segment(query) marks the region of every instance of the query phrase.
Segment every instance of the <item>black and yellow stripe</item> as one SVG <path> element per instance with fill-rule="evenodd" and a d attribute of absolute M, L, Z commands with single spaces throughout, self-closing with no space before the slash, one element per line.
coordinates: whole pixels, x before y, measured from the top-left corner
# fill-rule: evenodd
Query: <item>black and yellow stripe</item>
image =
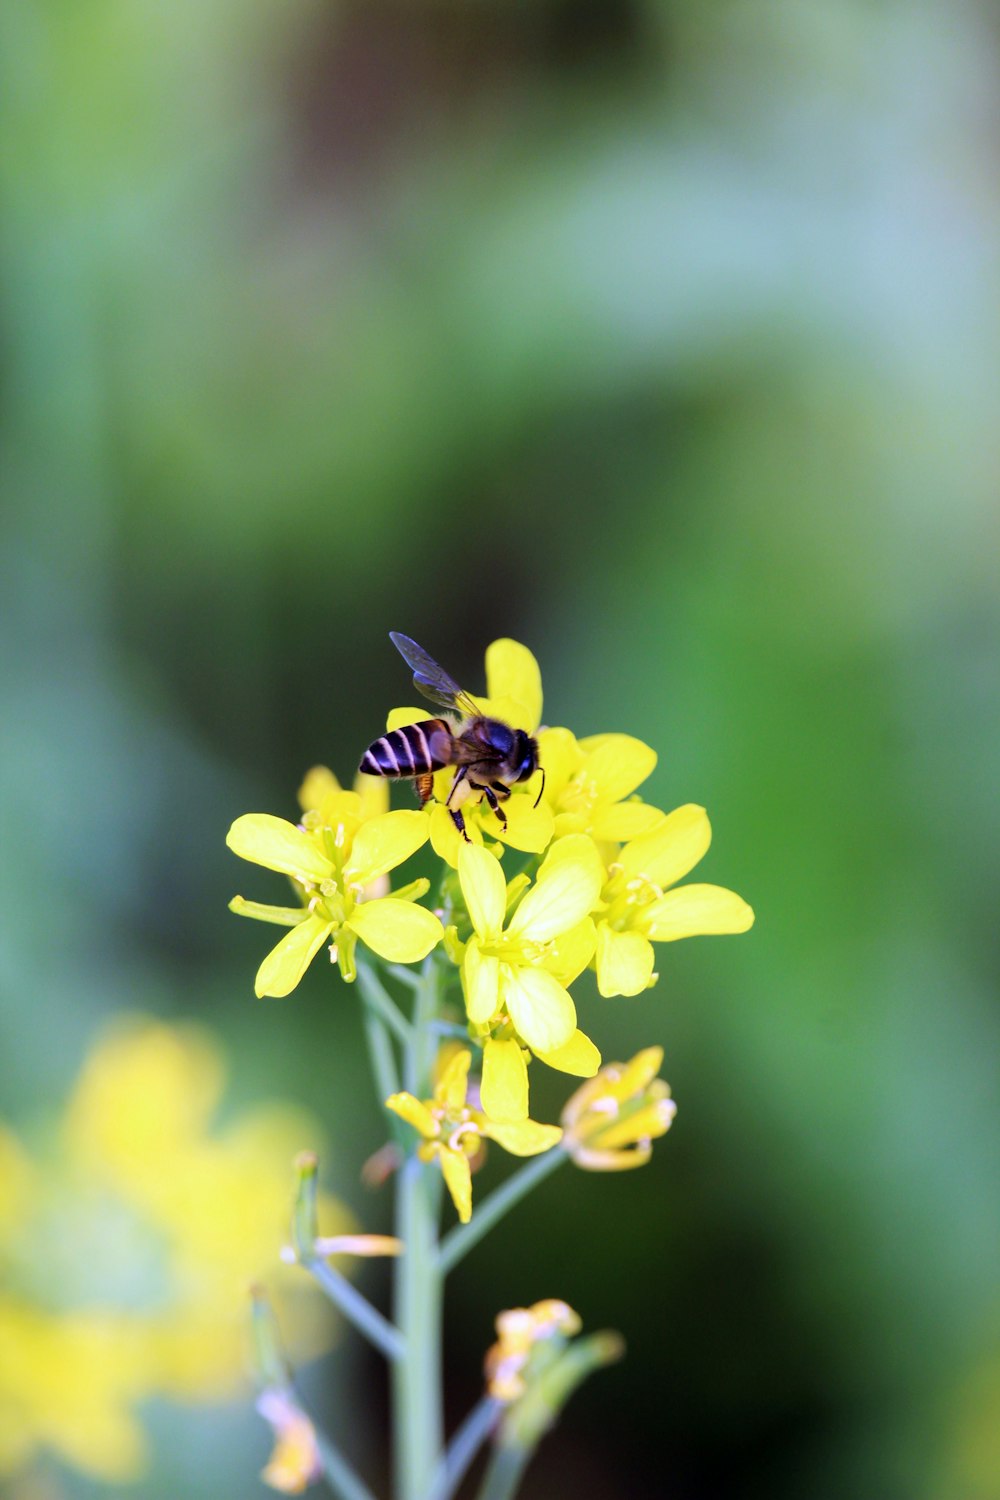
<path fill-rule="evenodd" d="M 451 728 L 444 719 L 431 719 L 390 731 L 372 744 L 363 755 L 359 770 L 368 774 L 394 778 L 411 778 L 428 774 L 450 764 L 448 752 L 452 738 Z"/>

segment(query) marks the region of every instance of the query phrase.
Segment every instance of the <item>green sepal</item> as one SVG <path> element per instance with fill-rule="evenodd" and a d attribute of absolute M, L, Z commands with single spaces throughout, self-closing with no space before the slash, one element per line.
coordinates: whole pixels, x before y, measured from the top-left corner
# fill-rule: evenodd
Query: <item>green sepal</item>
<path fill-rule="evenodd" d="M 314 1257 L 316 1240 L 318 1235 L 318 1160 L 314 1152 L 302 1152 L 295 1158 L 294 1167 L 296 1177 L 292 1216 L 292 1244 L 298 1259 L 308 1261 Z"/>

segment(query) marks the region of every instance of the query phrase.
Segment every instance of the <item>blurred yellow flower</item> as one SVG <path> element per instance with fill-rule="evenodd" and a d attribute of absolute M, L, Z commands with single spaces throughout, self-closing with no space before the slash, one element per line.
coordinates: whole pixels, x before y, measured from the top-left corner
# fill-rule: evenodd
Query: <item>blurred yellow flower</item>
<path fill-rule="evenodd" d="M 469 695 L 484 716 L 496 718 L 533 736 L 538 729 L 542 708 L 542 690 L 539 666 L 529 649 L 510 638 L 500 638 L 488 646 L 485 659 L 487 689 L 486 696 Z M 522 787 L 515 786 L 503 804 L 506 826 L 490 810 L 485 801 L 465 800 L 461 806 L 470 842 L 481 844 L 484 836 L 524 852 L 539 853 L 547 847 L 553 837 L 554 819 L 547 801 L 538 801 L 541 778 L 538 773 Z M 431 843 L 437 855 L 456 868 L 462 839 L 445 805 L 456 773 L 450 766 L 434 774 L 434 802 L 429 805 Z M 394 709 L 387 718 L 387 729 L 400 728 L 429 718 L 427 707 Z"/>
<path fill-rule="evenodd" d="M 557 1299 L 545 1299 L 527 1308 L 508 1309 L 497 1315 L 495 1325 L 498 1337 L 485 1356 L 484 1366 L 488 1393 L 498 1400 L 508 1403 L 517 1399 L 525 1392 L 524 1371 L 533 1350 L 539 1342 L 557 1338 L 564 1340 L 578 1333 L 582 1325 L 578 1314 L 565 1302 Z"/>
<path fill-rule="evenodd" d="M 261 1479 L 271 1487 L 283 1493 L 299 1494 L 320 1477 L 322 1469 L 316 1432 L 312 1422 L 295 1402 L 287 1389 L 268 1388 L 257 1399 L 257 1409 L 273 1429 L 275 1442 L 271 1457 L 261 1473 Z"/>
<path fill-rule="evenodd" d="M 524 1157 L 538 1155 L 559 1143 L 562 1133 L 559 1127 L 540 1124 L 527 1119 L 505 1124 L 492 1121 L 468 1102 L 468 1075 L 472 1055 L 468 1049 L 460 1048 L 452 1053 L 434 1089 L 433 1099 L 423 1102 L 406 1092 L 396 1093 L 386 1100 L 386 1106 L 416 1129 L 423 1139 L 417 1153 L 425 1161 L 437 1160 L 461 1221 L 468 1222 L 472 1214 L 471 1161 L 479 1152 L 484 1138 L 493 1140 L 513 1155 Z"/>
<path fill-rule="evenodd" d="M 528 1085 L 524 1046 L 555 1068 L 581 1076 L 592 1076 L 601 1062 L 596 1046 L 576 1027 L 576 1010 L 567 987 L 591 961 L 597 936 L 589 914 L 598 902 L 604 869 L 591 838 L 572 834 L 552 845 L 532 886 L 521 895 L 508 922 L 505 917 L 510 891 L 498 860 L 486 850 L 468 843 L 459 850 L 458 873 L 473 932 L 462 954 L 462 981 L 469 1020 L 484 1033 L 483 1108 L 494 1120 L 516 1120 L 528 1116 Z"/>
<path fill-rule="evenodd" d="M 705 855 L 711 840 L 711 829 L 705 809 L 695 805 L 685 805 L 668 814 L 653 830 L 626 843 L 608 869 L 609 879 L 602 892 L 603 908 L 597 920 L 596 972 L 601 995 L 636 995 L 655 982 L 653 941 L 671 941 L 695 935 L 741 933 L 751 928 L 755 916 L 750 906 L 732 891 L 715 885 L 691 884 L 672 889 Z"/>
<path fill-rule="evenodd" d="M 255 982 L 256 995 L 278 997 L 290 994 L 321 947 L 333 940 L 332 952 L 346 981 L 356 977 L 355 949 L 358 938 L 379 955 L 393 962 L 414 963 L 425 957 L 443 935 L 440 921 L 432 912 L 414 903 L 429 888 L 426 880 L 414 881 L 391 896 L 384 893 L 387 875 L 425 844 L 429 833 L 429 816 L 421 811 L 384 811 L 387 797 L 375 778 L 359 776 L 355 791 L 343 791 L 331 772 L 317 767 L 307 776 L 299 795 L 305 812 L 300 827 L 270 814 L 246 814 L 232 823 L 226 844 L 242 858 L 289 876 L 301 901 L 296 907 L 277 907 L 234 897 L 229 908 L 238 914 L 290 928 L 260 965 Z"/>
<path fill-rule="evenodd" d="M 652 1140 L 666 1133 L 677 1111 L 666 1082 L 656 1077 L 663 1058 L 662 1048 L 654 1046 L 640 1052 L 627 1064 L 613 1063 L 604 1065 L 596 1076 L 583 1083 L 568 1101 L 562 1113 L 564 1148 L 578 1166 L 591 1170 L 608 1171 L 634 1168 L 645 1164 L 652 1155 Z"/>
<path fill-rule="evenodd" d="M 221 1131 L 211 1124 L 222 1095 L 226 1071 L 218 1047 L 202 1029 L 135 1017 L 117 1020 L 99 1039 L 84 1065 L 47 1150 L 35 1159 L 10 1131 L 0 1128 L 0 1265 L 5 1289 L 0 1308 L 0 1474 L 10 1473 L 43 1448 L 104 1481 L 128 1480 L 142 1469 L 146 1443 L 133 1408 L 155 1393 L 200 1402 L 234 1394 L 242 1382 L 245 1356 L 244 1304 L 247 1282 L 267 1270 L 298 1354 L 318 1354 L 333 1332 L 327 1303 L 308 1280 L 280 1266 L 279 1252 L 289 1233 L 290 1160 L 297 1148 L 316 1139 L 316 1126 L 294 1107 L 271 1103 L 246 1112 Z M 323 1205 L 324 1224 L 333 1234 L 354 1228 L 346 1212 L 328 1198 Z"/>

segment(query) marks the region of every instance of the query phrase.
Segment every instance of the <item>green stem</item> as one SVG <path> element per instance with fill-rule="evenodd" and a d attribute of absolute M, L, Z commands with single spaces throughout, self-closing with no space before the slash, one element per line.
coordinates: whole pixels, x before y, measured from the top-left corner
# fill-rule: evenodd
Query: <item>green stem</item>
<path fill-rule="evenodd" d="M 348 1320 L 392 1363 L 402 1362 L 406 1353 L 406 1343 L 403 1334 L 337 1271 L 320 1259 L 306 1259 L 302 1263 Z"/>
<path fill-rule="evenodd" d="M 358 982 L 363 1001 L 362 1008 L 366 1039 L 374 1081 L 388 1126 L 391 1139 L 401 1150 L 407 1138 L 405 1123 L 393 1112 L 384 1110 L 385 1101 L 400 1090 L 399 1066 L 383 1011 L 371 997 L 379 992 L 386 995 L 378 980 L 361 961 L 358 966 Z M 385 996 L 387 1005 L 395 1012 L 400 1024 L 405 1027 L 407 1044 L 412 1038 L 412 1028 L 398 1013 L 389 998 Z"/>
<path fill-rule="evenodd" d="M 342 1500 L 374 1500 L 373 1494 L 343 1457 L 332 1441 L 314 1424 L 317 1447 L 324 1478 L 332 1491 Z"/>
<path fill-rule="evenodd" d="M 438 1267 L 441 1275 L 446 1276 L 496 1223 L 529 1192 L 568 1159 L 566 1153 L 560 1145 L 543 1154 L 530 1159 L 501 1185 L 477 1205 L 469 1223 L 455 1226 L 445 1237 L 439 1250 Z"/>
<path fill-rule="evenodd" d="M 437 1230 L 441 1182 L 436 1168 L 412 1153 L 398 1174 L 396 1232 L 406 1248 L 395 1264 L 394 1309 L 396 1323 L 406 1343 L 406 1357 L 394 1366 L 393 1427 L 397 1500 L 426 1500 L 443 1445 L 441 1346 L 442 1279 L 438 1267 Z M 412 1036 L 404 1057 L 404 1078 L 407 1089 L 418 1097 L 427 1097 L 436 1044 L 429 1026 L 437 1011 L 439 971 L 430 959 L 423 966 L 421 988 L 416 992 Z"/>
<path fill-rule="evenodd" d="M 496 1398 L 486 1393 L 471 1410 L 450 1441 L 446 1454 L 440 1460 L 431 1485 L 429 1500 L 450 1500 L 459 1486 L 482 1444 L 492 1430 L 505 1404 Z"/>
<path fill-rule="evenodd" d="M 367 1006 L 376 1013 L 395 1035 L 397 1039 L 404 1047 L 410 1044 L 412 1037 L 412 1029 L 410 1024 L 404 1017 L 373 971 L 363 963 L 359 963 L 357 980 Z"/>
<path fill-rule="evenodd" d="M 532 1455 L 531 1450 L 518 1445 L 501 1445 L 495 1447 L 479 1493 L 478 1500 L 512 1500 Z"/>
<path fill-rule="evenodd" d="M 383 1105 L 388 1098 L 399 1090 L 399 1077 L 396 1059 L 387 1029 L 380 1017 L 366 1005 L 364 1009 L 364 1025 L 370 1060 L 379 1096 L 379 1102 Z"/>
<path fill-rule="evenodd" d="M 385 967 L 387 972 L 414 991 L 419 991 L 422 983 L 422 975 L 414 969 L 399 964 L 387 963 Z"/>

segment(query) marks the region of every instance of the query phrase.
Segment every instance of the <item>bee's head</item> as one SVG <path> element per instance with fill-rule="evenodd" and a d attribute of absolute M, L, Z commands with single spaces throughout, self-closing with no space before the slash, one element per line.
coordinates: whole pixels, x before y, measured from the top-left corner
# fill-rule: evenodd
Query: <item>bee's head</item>
<path fill-rule="evenodd" d="M 538 765 L 538 749 L 536 741 L 523 730 L 517 730 L 515 743 L 511 756 L 511 764 L 516 767 L 516 773 L 513 779 L 516 784 L 528 780 L 534 773 Z"/>

